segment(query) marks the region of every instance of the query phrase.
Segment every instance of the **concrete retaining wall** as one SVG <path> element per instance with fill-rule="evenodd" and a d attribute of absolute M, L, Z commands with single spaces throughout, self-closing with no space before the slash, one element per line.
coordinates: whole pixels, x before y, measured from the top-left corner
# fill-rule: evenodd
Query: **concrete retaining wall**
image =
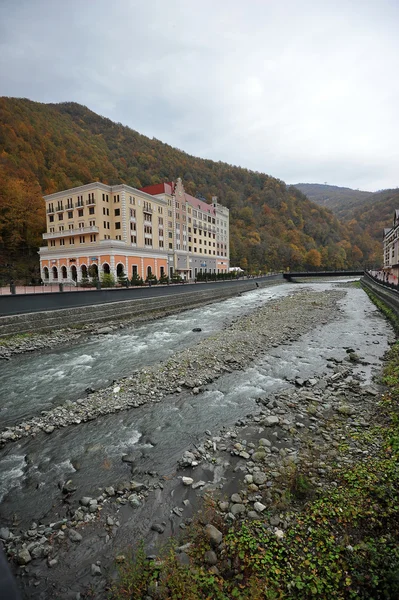
<path fill-rule="evenodd" d="M 387 288 L 384 286 L 376 282 L 366 274 L 361 280 L 361 283 L 367 288 L 395 312 L 395 314 L 399 316 L 399 292 L 395 290 Z"/>
<path fill-rule="evenodd" d="M 100 297 L 101 292 L 88 292 L 85 306 L 79 306 L 9 315 L 0 317 L 0 336 L 29 332 L 46 331 L 66 327 L 98 322 L 104 322 L 114 319 L 145 320 L 174 313 L 187 308 L 192 308 L 222 300 L 226 298 L 280 281 L 284 281 L 280 275 L 260 279 L 191 286 L 175 286 L 167 288 L 155 288 L 153 297 L 148 297 L 148 289 L 133 291 L 145 292 L 134 299 L 126 300 L 119 296 L 111 296 L 112 300 L 101 303 L 92 304 L 91 301 Z M 59 296 L 79 296 L 78 301 L 84 292 L 77 292 L 68 294 L 64 293 Z M 112 290 L 103 290 L 109 294 Z M 128 292 L 134 290 L 122 290 Z"/>

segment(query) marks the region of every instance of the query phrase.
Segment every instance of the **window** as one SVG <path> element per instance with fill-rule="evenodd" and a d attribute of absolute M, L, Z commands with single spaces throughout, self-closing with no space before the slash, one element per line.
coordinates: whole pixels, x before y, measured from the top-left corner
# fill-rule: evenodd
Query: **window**
<path fill-rule="evenodd" d="M 63 220 L 63 213 L 58 213 L 58 218 L 59 220 Z"/>
<path fill-rule="evenodd" d="M 69 211 L 68 214 L 68 219 L 72 219 L 73 217 L 73 211 Z"/>
<path fill-rule="evenodd" d="M 119 230 L 120 228 L 121 230 L 121 224 L 120 222 L 116 222 L 115 225 L 115 229 Z"/>
<path fill-rule="evenodd" d="M 158 233 L 159 237 L 163 237 L 164 233 L 163 229 L 159 229 Z"/>
<path fill-rule="evenodd" d="M 79 239 L 81 244 L 85 243 L 85 236 L 80 236 L 80 237 Z"/>
<path fill-rule="evenodd" d="M 96 234 L 92 234 L 91 236 L 90 234 L 90 242 L 96 242 Z"/>
<path fill-rule="evenodd" d="M 54 222 L 54 215 L 50 215 L 49 218 L 49 222 Z"/>
<path fill-rule="evenodd" d="M 173 224 L 170 220 L 168 223 L 168 227 L 171 228 L 172 228 Z"/>
<path fill-rule="evenodd" d="M 62 225 L 60 226 L 59 227 L 59 231 L 63 231 L 64 230 L 64 226 Z"/>
<path fill-rule="evenodd" d="M 55 240 L 50 240 L 50 245 L 51 247 L 55 247 L 56 243 L 55 244 Z"/>
<path fill-rule="evenodd" d="M 79 209 L 78 212 L 78 217 L 83 217 L 84 213 L 84 210 L 83 209 Z"/>
<path fill-rule="evenodd" d="M 65 241 L 62 237 L 62 239 L 60 239 L 60 246 L 64 246 L 65 245 Z"/>
<path fill-rule="evenodd" d="M 93 219 L 93 221 L 89 221 L 89 225 L 92 227 L 93 227 L 97 224 L 96 223 Z"/>
<path fill-rule="evenodd" d="M 169 231 L 168 234 L 168 236 L 171 240 L 173 237 L 173 236 L 172 232 Z"/>
<path fill-rule="evenodd" d="M 135 197 L 130 196 L 129 199 L 129 201 L 131 205 L 135 205 Z"/>
<path fill-rule="evenodd" d="M 163 208 L 162 207 L 158 207 L 158 212 L 159 214 L 163 214 Z"/>
<path fill-rule="evenodd" d="M 169 243 L 169 249 L 173 249 L 173 247 L 172 243 Z"/>
<path fill-rule="evenodd" d="M 120 235 L 116 235 L 115 238 L 117 240 L 121 240 L 121 236 Z"/>
<path fill-rule="evenodd" d="M 132 244 L 136 244 L 137 243 L 137 239 L 136 235 L 131 235 L 131 242 Z"/>
<path fill-rule="evenodd" d="M 79 222 L 78 226 L 80 229 L 84 228 L 84 222 Z"/>
<path fill-rule="evenodd" d="M 168 210 L 168 217 L 172 217 L 172 211 L 170 210 Z"/>
<path fill-rule="evenodd" d="M 95 214 L 95 207 L 90 207 L 89 210 L 89 214 Z"/>
<path fill-rule="evenodd" d="M 120 202 L 120 197 L 121 196 L 118 195 L 114 196 L 114 203 Z"/>
<path fill-rule="evenodd" d="M 163 240 L 159 240 L 159 247 L 162 248 L 164 247 L 164 243 Z"/>
<path fill-rule="evenodd" d="M 49 231 L 50 233 L 54 233 L 55 229 L 54 227 L 50 227 Z"/>
<path fill-rule="evenodd" d="M 162 217 L 158 217 L 158 223 L 159 225 L 163 225 L 163 219 Z"/>
<path fill-rule="evenodd" d="M 136 218 L 136 210 L 134 209 L 130 209 L 130 217 L 132 218 Z"/>
<path fill-rule="evenodd" d="M 107 195 L 103 193 L 102 196 L 103 201 L 108 202 L 109 202 L 109 198 L 108 195 Z"/>
<path fill-rule="evenodd" d="M 148 246 L 152 246 L 152 239 L 150 238 L 145 238 L 145 245 Z"/>
<path fill-rule="evenodd" d="M 70 245 L 74 245 L 74 238 L 72 237 L 70 238 L 69 239 L 69 243 Z"/>
<path fill-rule="evenodd" d="M 194 252 L 196 253 L 197 252 L 197 248 L 195 246 L 194 248 Z"/>
<path fill-rule="evenodd" d="M 192 248 L 190 245 L 188 248 L 189 252 L 193 251 L 192 250 Z"/>
<path fill-rule="evenodd" d="M 136 231 L 136 223 L 131 222 L 130 225 L 130 230 L 132 231 Z"/>
<path fill-rule="evenodd" d="M 103 224 L 105 230 L 107 227 L 107 222 L 104 221 Z"/>
<path fill-rule="evenodd" d="M 120 209 L 118 208 L 119 209 L 115 209 L 114 212 L 115 216 L 120 216 Z"/>
<path fill-rule="evenodd" d="M 144 226 L 144 233 L 149 234 L 153 235 L 152 234 L 152 227 L 150 226 Z"/>
<path fill-rule="evenodd" d="M 180 213 L 176 213 L 176 219 L 179 220 L 180 220 Z"/>

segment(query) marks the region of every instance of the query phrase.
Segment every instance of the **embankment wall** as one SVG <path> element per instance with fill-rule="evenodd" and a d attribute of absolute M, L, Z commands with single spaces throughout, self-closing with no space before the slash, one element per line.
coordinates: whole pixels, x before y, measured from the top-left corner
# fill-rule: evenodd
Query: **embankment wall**
<path fill-rule="evenodd" d="M 19 302 L 21 313 L 11 314 L 18 308 L 11 304 L 8 309 L 11 313 L 0 316 L 0 336 L 31 332 L 44 331 L 92 323 L 109 321 L 115 319 L 125 319 L 143 321 L 222 300 L 254 289 L 283 281 L 282 274 L 263 278 L 227 282 L 125 290 L 107 290 L 84 292 L 38 294 L 33 298 L 34 308 L 29 311 L 31 299 L 24 296 L 10 296 L 0 299 L 0 311 L 7 308 L 2 300 L 7 299 L 10 304 L 13 300 L 23 298 L 25 303 Z M 53 308 L 39 310 L 40 300 L 43 307 L 50 303 Z M 76 306 L 70 305 L 76 302 Z"/>
<path fill-rule="evenodd" d="M 384 287 L 383 285 L 376 282 L 366 274 L 361 280 L 362 285 L 363 285 L 367 288 L 395 312 L 395 314 L 399 316 L 399 292 L 395 290 Z"/>

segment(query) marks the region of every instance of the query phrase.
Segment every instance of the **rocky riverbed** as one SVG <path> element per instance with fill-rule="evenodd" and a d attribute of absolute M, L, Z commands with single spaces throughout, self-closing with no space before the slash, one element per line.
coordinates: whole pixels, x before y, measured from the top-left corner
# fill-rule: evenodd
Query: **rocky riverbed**
<path fill-rule="evenodd" d="M 174 355 L 172 359 L 148 369 L 143 369 L 117 382 L 111 387 L 91 394 L 74 402 L 68 402 L 49 411 L 43 411 L 40 417 L 35 417 L 13 427 L 9 427 L 0 433 L 0 447 L 7 443 L 24 437 L 37 435 L 41 430 L 50 435 L 56 428 L 79 424 L 113 412 L 135 408 L 148 402 L 159 402 L 168 394 L 181 392 L 183 388 L 191 389 L 193 394 L 199 394 L 202 386 L 213 381 L 223 373 L 245 368 L 257 357 L 263 354 L 272 347 L 293 341 L 315 326 L 325 323 L 336 315 L 339 310 L 337 302 L 345 293 L 337 290 L 326 292 L 299 291 L 285 298 L 271 302 L 255 311 L 248 316 L 233 323 L 221 332 L 200 342 L 193 348 L 186 349 Z"/>
<path fill-rule="evenodd" d="M 363 359 L 349 350 L 346 361 L 332 359 L 325 366 L 331 373 L 323 378 L 297 379 L 294 388 L 258 398 L 259 411 L 240 420 L 234 426 L 215 432 L 207 431 L 203 439 L 182 455 L 177 471 L 169 481 L 159 477 L 157 472 L 138 473 L 131 479 L 103 489 L 96 497 L 75 498 L 73 481 L 66 481 L 59 491 L 69 507 L 67 516 L 56 522 L 45 524 L 32 523 L 29 529 L 21 532 L 11 528 L 0 528 L 0 536 L 24 584 L 26 597 L 55 598 L 81 598 L 92 592 L 96 598 L 106 598 L 110 577 L 115 576 L 112 561 L 123 562 L 127 559 L 126 545 L 136 545 L 138 532 L 145 538 L 148 557 L 153 557 L 172 533 L 183 540 L 176 550 L 180 562 L 188 565 L 190 546 L 184 538 L 184 532 L 191 524 L 197 508 L 205 496 L 211 495 L 215 501 L 216 513 L 227 523 L 245 519 L 265 519 L 271 531 L 281 539 L 292 518 L 292 504 L 288 501 L 294 470 L 305 472 L 314 494 L 319 487 L 336 485 L 330 475 L 334 465 L 349 465 L 374 452 L 372 440 L 367 446 L 357 440 L 357 433 L 366 431 L 375 424 L 377 387 L 363 384 L 353 373 L 353 366 Z M 203 522 L 205 532 L 209 539 L 209 550 L 204 558 L 212 572 L 217 574 L 219 561 L 223 560 L 223 534 L 211 523 Z M 64 568 L 84 558 L 86 574 L 77 582 Z"/>
<path fill-rule="evenodd" d="M 131 469 L 131 477 L 99 489 L 97 495 L 78 497 L 73 479 L 60 482 L 60 504 L 48 518 L 21 530 L 17 522 L 0 529 L 0 534 L 26 598 L 107 598 L 107 587 L 115 572 L 115 562 L 125 562 L 129 545 L 136 547 L 138 540 L 143 537 L 148 556 L 155 556 L 171 534 L 184 538 L 177 550 L 180 562 L 187 563 L 190 549 L 183 536 L 205 494 L 213 494 L 220 518 L 229 523 L 236 520 L 263 518 L 277 537 L 283 537 L 289 522 L 286 516 L 286 498 L 295 468 L 305 468 L 313 489 L 326 485 L 333 463 L 355 461 L 366 452 L 373 453 L 373 443 L 365 449 L 352 434 L 370 428 L 373 419 L 378 391 L 375 386 L 365 385 L 357 371 L 359 364 L 366 363 L 360 352 L 348 346 L 343 360 L 333 356 L 325 365 L 325 375 L 294 379 L 291 387 L 276 393 L 263 395 L 258 398 L 258 409 L 234 425 L 218 431 L 206 431 L 205 436 L 183 454 L 175 470 L 168 475 L 160 475 L 156 470 L 144 471 L 136 467 L 134 456 L 125 455 L 121 458 Z M 345 294 L 341 289 L 322 293 L 298 291 L 291 296 L 271 303 L 234 323 L 215 336 L 202 341 L 195 347 L 177 354 L 164 363 L 141 371 L 107 389 L 33 419 L 3 432 L 3 444 L 25 436 L 50 434 L 56 428 L 94 419 L 110 412 L 126 410 L 147 402 L 159 402 L 171 394 L 180 394 L 184 387 L 196 396 L 209 383 L 224 373 L 247 367 L 268 350 L 292 342 L 311 329 L 340 317 L 342 310 L 337 303 Z M 203 522 L 209 541 L 209 551 L 205 559 L 211 571 L 217 574 L 222 559 L 223 535 L 209 522 Z"/>

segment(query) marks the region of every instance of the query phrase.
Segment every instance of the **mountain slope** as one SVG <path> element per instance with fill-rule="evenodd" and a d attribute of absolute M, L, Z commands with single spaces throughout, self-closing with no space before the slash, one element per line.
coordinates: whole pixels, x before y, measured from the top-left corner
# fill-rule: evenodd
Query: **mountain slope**
<path fill-rule="evenodd" d="M 359 206 L 365 206 L 372 203 L 374 194 L 371 192 L 356 190 L 350 188 L 327 185 L 328 184 L 317 184 L 299 183 L 294 185 L 312 201 L 321 206 L 328 208 L 340 219 L 347 220 L 351 217 L 354 209 Z"/>
<path fill-rule="evenodd" d="M 186 190 L 193 195 L 201 195 L 209 201 L 214 194 L 231 210 L 231 262 L 253 270 L 317 267 L 340 268 L 363 265 L 365 260 L 372 261 L 376 250 L 371 239 L 361 233 L 353 236 L 349 228 L 341 224 L 330 211 L 313 203 L 294 187 L 287 187 L 285 183 L 268 175 L 223 163 L 194 157 L 155 139 L 150 139 L 123 125 L 114 123 L 75 103 L 43 104 L 24 99 L 0 98 L 0 262 L 11 261 L 22 271 L 28 263 L 33 268 L 37 263 L 36 250 L 41 243 L 41 234 L 44 229 L 44 203 L 40 195 L 98 180 L 108 184 L 123 183 L 138 187 L 182 177 Z"/>

